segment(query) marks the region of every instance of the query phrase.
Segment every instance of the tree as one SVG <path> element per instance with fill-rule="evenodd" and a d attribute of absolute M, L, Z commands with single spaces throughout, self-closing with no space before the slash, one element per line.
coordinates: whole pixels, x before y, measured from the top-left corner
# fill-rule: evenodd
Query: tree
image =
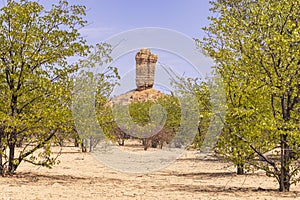
<path fill-rule="evenodd" d="M 88 51 L 89 47 L 79 33 L 78 29 L 86 24 L 86 21 L 81 17 L 85 15 L 85 6 L 69 5 L 67 1 L 61 1 L 56 5 L 52 5 L 51 10 L 44 10 L 43 6 L 37 2 L 33 1 L 21 0 L 19 2 L 10 0 L 5 7 L 1 8 L 0 19 L 0 86 L 1 90 L 0 103 L 0 117 L 1 121 L 0 142 L 0 173 L 5 174 L 13 174 L 22 161 L 26 161 L 36 165 L 51 167 L 56 161 L 51 155 L 50 144 L 55 141 L 57 133 L 70 131 L 71 118 L 68 106 L 71 98 L 70 91 L 71 84 L 70 75 L 78 69 L 78 64 L 68 62 L 67 58 L 78 55 L 83 57 Z M 25 144 L 16 156 L 16 146 L 21 143 Z M 8 155 L 5 153 L 8 147 Z"/>
<path fill-rule="evenodd" d="M 181 120 L 180 105 L 179 99 L 174 96 L 170 95 L 165 95 L 160 97 L 154 101 L 149 100 L 145 102 L 135 102 L 131 103 L 129 107 L 129 111 L 133 121 L 144 128 L 150 124 L 151 120 L 151 115 L 158 119 L 157 121 L 152 119 L 153 125 L 149 127 L 149 129 L 145 135 L 152 133 L 153 135 L 147 137 L 143 136 L 143 132 L 139 137 L 143 140 L 144 149 L 147 150 L 148 146 L 155 148 L 159 145 L 161 149 L 165 142 L 168 143 L 174 142 L 175 146 L 180 146 L 184 138 L 183 134 L 179 137 L 175 134 L 180 134 L 178 128 L 179 130 Z M 152 109 L 159 104 L 164 110 L 160 109 Z M 165 118 L 163 117 L 161 113 L 164 113 L 165 110 Z M 161 129 L 162 130 L 156 130 Z"/>
<path fill-rule="evenodd" d="M 205 30 L 208 34 L 202 41 L 198 40 L 204 49 L 216 62 L 216 69 L 221 75 L 227 87 L 228 99 L 230 96 L 229 92 L 238 88 L 238 92 L 231 92 L 231 96 L 235 99 L 230 101 L 231 106 L 240 100 L 240 105 L 231 108 L 237 108 L 236 116 L 244 122 L 250 122 L 247 127 L 228 122 L 229 113 L 224 121 L 230 134 L 249 147 L 261 159 L 247 161 L 253 166 L 265 170 L 267 174 L 276 178 L 279 184 L 279 191 L 289 191 L 290 185 L 299 182 L 298 172 L 300 168 L 298 160 L 300 155 L 299 124 L 299 109 L 300 79 L 299 75 L 300 65 L 300 57 L 299 10 L 300 2 L 289 0 L 282 1 L 264 0 L 217 0 L 212 3 L 212 11 L 219 15 L 215 17 L 210 17 L 211 23 Z M 243 108 L 245 113 L 252 111 L 253 121 L 249 120 L 249 116 L 243 117 L 243 113 L 239 113 Z M 263 149 L 254 137 L 258 137 L 266 145 Z M 230 116 L 230 120 L 235 119 Z"/>
<path fill-rule="evenodd" d="M 200 149 L 207 134 L 208 129 L 211 122 L 212 110 L 210 94 L 209 87 L 208 79 L 204 81 L 199 78 L 181 77 L 178 76 L 174 74 L 170 73 L 172 77 L 172 84 L 175 88 L 175 93 L 180 96 L 181 95 L 190 94 L 192 95 L 196 98 L 197 104 L 196 106 L 198 111 L 199 116 L 198 131 L 192 144 L 195 148 Z"/>
<path fill-rule="evenodd" d="M 204 130 L 197 128 L 198 118 L 194 115 L 198 110 L 198 105 L 190 106 L 191 99 L 190 96 L 190 91 L 182 91 L 180 95 L 171 94 L 169 95 L 163 95 L 155 99 L 141 99 L 138 101 L 132 101 L 129 105 L 115 104 L 111 102 L 107 102 L 107 105 L 98 110 L 97 114 L 99 122 L 107 138 L 113 141 L 118 141 L 120 145 L 124 145 L 124 140 L 129 138 L 142 139 L 145 151 L 150 145 L 153 147 L 162 146 L 164 142 L 169 144 L 171 143 L 180 148 L 189 145 L 194 138 L 196 130 L 200 131 L 194 142 L 195 146 L 198 147 L 198 143 L 201 143 L 202 133 Z"/>
<path fill-rule="evenodd" d="M 163 142 L 170 142 L 178 130 L 180 123 L 180 106 L 177 97 L 165 95 L 167 96 L 161 96 L 154 100 L 148 100 L 132 102 L 128 105 L 124 105 L 118 104 L 109 106 L 109 102 L 107 102 L 107 106 L 98 110 L 98 120 L 107 138 L 114 141 L 118 140 L 120 145 L 124 145 L 124 139 L 134 138 L 137 139 L 143 139 L 145 143 L 145 151 L 151 142 L 152 147 L 156 147 L 158 143 L 162 146 Z M 157 104 L 161 105 L 165 110 L 166 118 L 161 117 L 162 110 L 158 109 L 153 109 Z M 151 119 L 151 115 L 156 117 L 156 119 Z M 120 126 L 120 121 L 122 125 Z"/>
<path fill-rule="evenodd" d="M 105 63 L 113 61 L 109 55 L 111 52 L 111 45 L 105 43 L 101 44 L 97 44 L 96 47 L 93 47 L 91 52 L 86 59 L 80 61 L 80 66 L 83 67 L 74 77 L 74 85 L 72 99 L 72 109 L 75 125 L 81 140 L 85 141 L 90 140 L 90 152 L 102 138 L 103 134 L 99 132 L 99 122 L 106 120 L 107 114 L 106 105 L 115 86 L 118 85 L 118 81 L 120 78 L 118 74 L 117 68 L 109 66 L 103 72 L 99 73 L 91 71 L 96 66 L 101 66 Z M 87 146 L 85 142 L 81 142 L 83 151 L 86 151 Z M 96 114 L 101 111 L 105 111 L 102 114 Z"/>
<path fill-rule="evenodd" d="M 227 160 L 233 162 L 236 167 L 238 176 L 245 173 L 245 169 L 249 169 L 248 162 L 256 157 L 255 151 L 249 146 L 245 145 L 244 141 L 239 137 L 242 137 L 261 151 L 264 152 L 276 147 L 276 143 L 273 142 L 270 134 L 265 134 L 271 131 L 272 125 L 267 123 L 269 118 L 265 115 L 270 114 L 271 108 L 267 105 L 267 101 L 262 92 L 264 91 L 259 91 L 252 85 L 245 84 L 241 85 L 241 79 L 247 81 L 247 77 L 240 78 L 241 76 L 236 77 L 231 74 L 229 79 L 224 80 L 228 98 L 226 103 L 227 113 L 224 121 L 226 125 L 223 129 L 222 133 L 218 141 L 215 151 Z M 224 77 L 225 72 L 223 74 Z"/>

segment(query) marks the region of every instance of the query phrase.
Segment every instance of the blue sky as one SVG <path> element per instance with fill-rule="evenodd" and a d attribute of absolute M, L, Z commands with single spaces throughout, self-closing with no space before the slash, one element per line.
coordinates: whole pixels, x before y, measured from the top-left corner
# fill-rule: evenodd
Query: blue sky
<path fill-rule="evenodd" d="M 104 41 L 122 32 L 137 28 L 150 27 L 154 27 L 165 28 L 179 32 L 190 38 L 199 38 L 203 37 L 204 33 L 201 28 L 209 24 L 207 18 L 211 14 L 209 11 L 209 0 L 69 0 L 70 4 L 78 4 L 85 5 L 87 9 L 87 17 L 88 25 L 80 30 L 80 31 L 89 43 L 94 44 Z M 169 66 L 180 75 L 182 74 L 193 77 L 197 77 L 200 75 L 193 68 L 189 62 L 178 55 L 167 51 L 162 51 L 159 49 L 150 49 L 158 55 L 157 73 L 163 73 L 157 75 L 157 78 L 167 76 L 160 66 L 164 65 Z M 113 60 L 112 66 L 118 67 L 120 73 L 123 77 L 121 81 L 125 87 L 119 93 L 135 88 L 135 62 L 134 58 L 135 54 L 138 49 L 129 52 Z M 202 75 L 209 73 L 210 69 L 207 68 L 207 62 L 203 62 L 205 66 L 201 68 Z M 48 5 L 59 1 L 38 0 L 41 4 Z M 5 0 L 0 0 L 0 6 L 4 5 Z M 171 41 L 171 43 L 175 43 L 179 41 Z M 179 43 L 177 45 L 183 45 Z"/>
<path fill-rule="evenodd" d="M 80 31 L 90 43 L 96 43 L 107 39 L 121 32 L 133 29 L 147 27 L 156 27 L 165 28 L 177 31 L 191 38 L 201 38 L 204 34 L 202 27 L 208 24 L 207 18 L 210 14 L 209 9 L 210 5 L 208 0 L 121 0 L 103 0 L 99 1 L 95 0 L 83 1 L 75 0 L 71 3 L 78 3 L 86 5 L 87 9 L 87 18 L 90 24 Z M 132 51 L 124 55 L 115 59 L 112 65 L 119 68 L 120 73 L 122 77 L 121 83 L 121 87 L 116 90 L 116 95 L 135 88 L 135 62 L 134 58 L 136 51 Z M 180 75 L 183 74 L 195 77 L 199 76 L 188 62 L 177 55 L 156 49 L 150 49 L 154 52 L 158 54 L 158 61 L 163 64 L 169 66 Z M 164 72 L 159 64 L 157 64 L 156 78 L 161 80 L 156 80 L 156 88 L 161 89 L 160 87 L 170 88 L 170 85 L 163 84 L 159 84 L 163 78 L 167 76 Z M 210 72 L 206 68 L 202 75 Z"/>
<path fill-rule="evenodd" d="M 192 38 L 197 38 L 202 36 L 203 34 L 201 27 L 208 24 L 207 18 L 210 14 L 209 9 L 210 7 L 209 0 L 69 0 L 69 4 L 76 4 L 85 5 L 87 9 L 87 14 L 86 18 L 89 23 L 85 28 L 84 32 L 88 39 L 91 43 L 100 41 L 112 36 L 114 34 L 131 29 L 145 27 L 158 27 L 172 29 L 183 33 Z M 57 3 L 59 0 L 36 0 L 42 4 L 47 6 L 53 3 Z M 6 0 L 0 0 L 0 8 L 5 4 Z"/>
<path fill-rule="evenodd" d="M 94 41 L 106 39 L 114 34 L 131 29 L 145 27 L 159 27 L 173 29 L 183 33 L 193 38 L 200 37 L 203 33 L 201 28 L 208 23 L 207 17 L 209 16 L 209 0 L 99 0 L 73 0 L 69 2 L 86 5 L 87 9 L 87 18 L 90 24 L 85 29 L 89 40 Z"/>

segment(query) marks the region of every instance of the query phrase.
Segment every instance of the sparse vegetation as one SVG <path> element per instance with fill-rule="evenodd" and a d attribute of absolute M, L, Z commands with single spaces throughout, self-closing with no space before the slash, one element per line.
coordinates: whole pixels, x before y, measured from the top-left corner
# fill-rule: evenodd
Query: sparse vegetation
<path fill-rule="evenodd" d="M 238 175 L 243 175 L 254 171 L 263 170 L 266 175 L 264 181 L 271 177 L 278 182 L 278 192 L 289 192 L 292 185 L 297 185 L 300 181 L 300 28 L 300 0 L 216 0 L 211 2 L 213 16 L 209 18 L 210 24 L 202 29 L 207 33 L 204 38 L 195 39 L 195 45 L 215 61 L 213 75 L 220 76 L 224 85 L 226 100 L 218 105 L 213 105 L 218 97 L 212 97 L 212 90 L 218 89 L 218 83 L 211 83 L 215 77 L 203 80 L 198 77 L 177 76 L 169 72 L 172 77 L 171 84 L 175 89 L 168 95 L 152 88 L 154 79 L 155 65 L 159 57 L 148 49 L 142 49 L 136 58 L 138 83 L 136 88 L 115 101 L 111 97 L 114 87 L 118 85 L 120 77 L 116 67 L 106 67 L 105 71 L 94 74 L 95 67 L 111 63 L 111 55 L 114 49 L 110 44 L 104 43 L 89 46 L 79 30 L 88 23 L 84 18 L 86 11 L 85 5 L 70 5 L 67 0 L 61 0 L 46 9 L 40 1 L 20 0 L 7 0 L 5 5 L 0 10 L 0 170 L 1 176 L 14 175 L 22 162 L 50 168 L 59 163 L 57 159 L 61 152 L 52 152 L 59 147 L 72 142 L 84 152 L 92 151 L 101 140 L 109 140 L 127 149 L 126 140 L 132 139 L 138 141 L 144 154 L 159 147 L 181 148 L 186 146 L 192 135 L 194 140 L 187 148 L 199 151 L 203 146 L 215 144 L 209 163 L 216 162 L 224 167 L 224 161 L 233 165 Z M 196 178 L 199 174 L 207 176 L 206 172 L 197 173 L 195 168 L 190 175 L 187 166 L 183 175 L 180 171 L 165 173 L 171 176 L 186 177 L 193 184 L 192 192 L 199 192 Z M 212 136 L 207 136 L 207 132 L 214 128 L 210 126 L 217 117 L 223 124 L 223 130 Z M 213 106 L 226 110 L 225 117 L 213 112 Z M 193 164 L 200 162 L 193 157 L 189 162 Z M 103 131 L 104 135 L 99 131 L 99 125 Z M 210 170 L 202 163 L 201 167 Z M 204 145 L 205 138 L 209 143 Z"/>

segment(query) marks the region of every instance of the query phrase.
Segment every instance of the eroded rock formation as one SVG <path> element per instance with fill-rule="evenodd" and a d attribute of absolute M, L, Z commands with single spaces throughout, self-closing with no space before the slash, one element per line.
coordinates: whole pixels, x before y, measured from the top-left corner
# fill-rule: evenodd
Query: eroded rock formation
<path fill-rule="evenodd" d="M 123 94 L 113 98 L 108 104 L 109 107 L 113 107 L 115 105 L 129 105 L 135 102 L 143 102 L 150 101 L 154 102 L 161 98 L 167 95 L 153 88 L 154 82 L 156 64 L 158 57 L 156 54 L 152 54 L 150 50 L 146 48 L 142 48 L 135 56 L 136 64 L 136 89 L 127 92 Z M 158 146 L 162 147 L 163 143 L 168 142 L 173 138 L 174 134 L 174 130 L 166 129 L 164 128 L 154 135 L 150 137 L 146 138 L 138 137 L 134 137 L 124 132 L 118 127 L 111 133 L 118 141 L 119 145 L 124 145 L 124 140 L 130 138 L 143 140 L 143 144 L 145 151 L 150 146 L 154 147 Z"/>
<path fill-rule="evenodd" d="M 136 82 L 137 90 L 139 91 L 147 89 L 152 88 L 154 84 L 154 79 L 156 64 L 158 57 L 156 54 L 152 54 L 150 50 L 146 48 L 143 48 L 137 53 L 135 57 L 136 63 Z"/>

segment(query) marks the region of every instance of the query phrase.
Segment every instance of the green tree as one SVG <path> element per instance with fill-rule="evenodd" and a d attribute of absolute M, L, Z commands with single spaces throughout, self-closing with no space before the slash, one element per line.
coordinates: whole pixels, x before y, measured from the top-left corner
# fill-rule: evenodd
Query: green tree
<path fill-rule="evenodd" d="M 56 5 L 52 5 L 51 10 L 45 10 L 43 6 L 37 2 L 24 0 L 16 1 L 9 0 L 5 7 L 1 7 L 0 18 L 0 84 L 1 91 L 0 102 L 0 117 L 1 121 L 0 142 L 0 173 L 5 174 L 13 174 L 22 161 L 26 161 L 30 163 L 49 167 L 57 162 L 54 157 L 52 159 L 50 147 L 51 143 L 56 142 L 55 137 L 59 132 L 66 132 L 70 130 L 71 118 L 68 106 L 70 102 L 70 91 L 71 81 L 69 75 L 75 72 L 78 68 L 78 64 L 73 64 L 68 62 L 67 58 L 78 55 L 81 56 L 85 55 L 89 48 L 86 44 L 85 40 L 79 34 L 78 29 L 86 24 L 86 21 L 82 18 L 85 14 L 85 6 L 69 5 L 67 1 L 61 1 Z M 17 151 L 16 146 L 21 143 L 25 144 L 22 148 Z"/>
<path fill-rule="evenodd" d="M 109 98 L 115 86 L 117 85 L 120 78 L 118 74 L 117 68 L 109 66 L 103 72 L 99 73 L 91 71 L 96 66 L 100 66 L 111 61 L 112 60 L 109 55 L 111 51 L 111 46 L 107 44 L 98 44 L 89 55 L 85 60 L 81 60 L 80 64 L 83 68 L 74 76 L 74 85 L 72 99 L 72 110 L 76 129 L 78 132 L 81 140 L 86 142 L 81 142 L 83 151 L 86 151 L 86 147 L 89 146 L 91 151 L 103 137 L 103 133 L 99 131 L 99 122 L 106 121 L 107 123 L 108 111 L 106 105 L 109 101 Z M 86 144 L 88 140 L 90 140 L 90 145 Z"/>
<path fill-rule="evenodd" d="M 196 106 L 198 111 L 199 116 L 198 131 L 192 144 L 194 148 L 199 149 L 201 149 L 204 140 L 211 122 L 212 110 L 211 104 L 211 100 L 209 88 L 209 84 L 208 80 L 204 81 L 199 78 L 180 77 L 176 75 L 171 73 L 172 79 L 172 85 L 174 86 L 175 90 L 174 92 L 179 96 L 185 96 L 186 94 L 190 94 L 196 98 L 197 104 Z M 210 146 L 210 144 L 206 144 L 204 145 Z M 216 138 L 212 138 L 213 141 Z"/>
<path fill-rule="evenodd" d="M 299 99 L 300 89 L 299 84 L 300 56 L 299 11 L 300 1 L 286 0 L 282 1 L 268 0 L 217 0 L 212 3 L 211 11 L 218 14 L 214 17 L 210 17 L 211 24 L 204 28 L 208 36 L 199 42 L 205 50 L 216 62 L 216 68 L 224 80 L 226 87 L 227 98 L 235 98 L 229 101 L 230 109 L 224 122 L 231 135 L 249 147 L 240 149 L 249 156 L 248 150 L 253 152 L 261 159 L 246 161 L 257 168 L 265 170 L 267 174 L 276 178 L 279 184 L 279 191 L 289 191 L 290 185 L 299 182 L 299 171 L 300 167 L 298 161 L 300 153 L 299 148 L 300 143 L 299 138 Z M 255 138 L 259 138 L 265 146 L 264 149 Z M 232 148 L 241 148 L 232 145 Z M 237 124 L 232 120 L 238 120 Z"/>
<path fill-rule="evenodd" d="M 271 131 L 272 125 L 268 123 L 270 118 L 271 110 L 265 97 L 263 91 L 257 90 L 253 85 L 245 84 L 241 84 L 241 80 L 241 76 L 237 77 L 230 75 L 232 78 L 224 80 L 228 98 L 226 104 L 227 112 L 224 122 L 226 124 L 216 146 L 215 151 L 226 159 L 234 163 L 237 169 L 237 174 L 244 174 L 245 169 L 249 169 L 249 161 L 255 159 L 256 157 L 255 151 L 249 146 L 245 144 L 244 140 L 241 140 L 241 137 L 253 145 L 262 152 L 265 152 L 277 146 L 273 141 L 270 134 L 265 134 Z M 248 80 L 245 76 L 242 80 Z"/>
<path fill-rule="evenodd" d="M 147 144 L 155 148 L 159 143 L 161 147 L 164 142 L 168 142 L 180 143 L 180 139 L 183 145 L 185 137 L 183 134 L 174 138 L 178 131 L 181 121 L 181 112 L 179 99 L 172 95 L 164 95 L 154 100 L 139 101 L 133 102 L 128 105 L 123 105 L 117 104 L 109 106 L 109 101 L 106 106 L 98 110 L 98 120 L 107 138 L 113 141 L 118 141 L 120 145 L 123 145 L 124 140 L 130 138 L 143 139 L 145 150 L 148 148 Z M 156 118 L 151 118 L 152 115 Z M 155 107 L 159 105 L 162 107 Z M 161 113 L 165 114 L 163 117 Z"/>

